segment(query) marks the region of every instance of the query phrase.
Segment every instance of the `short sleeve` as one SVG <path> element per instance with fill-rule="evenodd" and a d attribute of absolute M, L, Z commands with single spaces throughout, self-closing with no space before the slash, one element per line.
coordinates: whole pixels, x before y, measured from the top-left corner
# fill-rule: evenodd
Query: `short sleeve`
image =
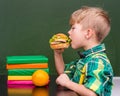
<path fill-rule="evenodd" d="M 86 80 L 84 84 L 85 86 L 86 87 L 90 89 L 100 96 L 101 96 L 102 92 L 102 90 L 103 90 L 105 86 L 104 87 L 105 83 L 107 83 L 109 81 L 110 77 L 109 78 L 110 74 L 110 70 L 109 69 L 108 71 L 106 65 L 108 64 L 101 59 L 97 58 L 93 58 L 87 65 L 87 69 Z"/>
<path fill-rule="evenodd" d="M 65 66 L 64 73 L 67 74 L 70 79 L 72 79 L 75 71 L 76 69 L 76 63 L 78 60 L 74 61 L 73 61 L 68 64 L 65 64 Z"/>

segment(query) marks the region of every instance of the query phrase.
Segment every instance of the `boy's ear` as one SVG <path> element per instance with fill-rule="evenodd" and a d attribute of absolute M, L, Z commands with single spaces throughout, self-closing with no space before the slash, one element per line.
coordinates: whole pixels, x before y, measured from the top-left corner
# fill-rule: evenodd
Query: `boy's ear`
<path fill-rule="evenodd" d="M 88 29 L 87 28 L 86 33 L 85 35 L 86 39 L 90 39 L 93 35 L 93 30 L 92 29 Z"/>

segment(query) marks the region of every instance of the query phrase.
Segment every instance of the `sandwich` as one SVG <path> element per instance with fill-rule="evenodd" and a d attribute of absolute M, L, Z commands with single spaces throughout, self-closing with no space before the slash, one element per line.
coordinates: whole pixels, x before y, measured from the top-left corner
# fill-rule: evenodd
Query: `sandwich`
<path fill-rule="evenodd" d="M 53 35 L 51 39 L 49 40 L 50 46 L 52 49 L 59 49 L 68 48 L 70 45 L 71 40 L 70 39 L 68 36 L 62 33 L 58 33 L 54 35 Z"/>

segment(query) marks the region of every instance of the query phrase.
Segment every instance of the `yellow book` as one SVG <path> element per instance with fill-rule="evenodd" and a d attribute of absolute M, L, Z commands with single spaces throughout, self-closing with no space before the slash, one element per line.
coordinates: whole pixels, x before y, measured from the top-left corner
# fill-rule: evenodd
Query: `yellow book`
<path fill-rule="evenodd" d="M 32 80 L 32 76 L 8 76 L 8 80 Z"/>

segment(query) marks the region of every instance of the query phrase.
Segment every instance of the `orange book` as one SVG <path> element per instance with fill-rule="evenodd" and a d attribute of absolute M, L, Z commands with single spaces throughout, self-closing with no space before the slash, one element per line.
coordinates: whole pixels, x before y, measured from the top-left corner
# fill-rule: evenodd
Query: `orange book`
<path fill-rule="evenodd" d="M 48 64 L 46 63 L 32 63 L 30 64 L 9 64 L 11 65 L 7 64 L 6 67 L 6 69 L 16 69 L 23 68 L 21 69 L 28 68 L 48 68 Z"/>

